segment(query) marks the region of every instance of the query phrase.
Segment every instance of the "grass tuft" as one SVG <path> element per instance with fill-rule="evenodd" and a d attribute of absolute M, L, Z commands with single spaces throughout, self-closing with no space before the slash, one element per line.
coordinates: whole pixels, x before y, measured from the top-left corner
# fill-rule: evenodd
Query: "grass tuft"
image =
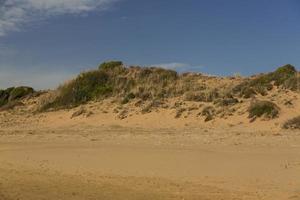
<path fill-rule="evenodd" d="M 298 116 L 296 117 L 291 119 L 285 122 L 283 126 L 284 129 L 300 129 L 300 116 Z"/>
<path fill-rule="evenodd" d="M 124 64 L 120 61 L 107 61 L 109 62 L 105 62 L 99 65 L 99 69 L 102 70 L 113 70 L 117 68 L 118 68 Z"/>
<path fill-rule="evenodd" d="M 206 106 L 208 107 L 203 108 L 202 112 L 200 114 L 205 117 L 204 121 L 207 122 L 213 120 L 215 116 L 216 112 L 215 108 L 211 106 Z"/>
<path fill-rule="evenodd" d="M 279 113 L 279 108 L 275 103 L 268 101 L 256 101 L 252 103 L 251 104 L 248 111 L 249 111 L 249 118 L 261 117 L 263 116 L 271 119 L 277 117 Z"/>

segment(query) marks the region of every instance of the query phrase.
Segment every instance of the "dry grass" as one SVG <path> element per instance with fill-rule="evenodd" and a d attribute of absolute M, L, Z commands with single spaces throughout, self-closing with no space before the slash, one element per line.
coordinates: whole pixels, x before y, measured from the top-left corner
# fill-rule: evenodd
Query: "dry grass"
<path fill-rule="evenodd" d="M 298 116 L 289 120 L 284 123 L 283 128 L 288 129 L 300 129 L 300 116 Z"/>
<path fill-rule="evenodd" d="M 233 88 L 233 93 L 238 94 L 240 97 L 249 98 L 256 95 L 257 94 L 263 95 L 264 96 L 268 94 L 268 91 L 272 90 L 274 86 L 278 86 L 277 87 L 285 85 L 296 87 L 294 85 L 296 84 L 296 80 L 294 80 L 298 73 L 294 66 L 288 64 L 278 68 L 276 71 L 270 73 L 258 75 L 251 79 L 246 80 L 240 84 Z"/>
<path fill-rule="evenodd" d="M 208 106 L 204 108 L 203 109 L 201 113 L 202 114 L 200 115 L 205 117 L 204 121 L 207 122 L 213 120 L 216 114 L 216 112 L 215 108 L 211 106 Z"/>
<path fill-rule="evenodd" d="M 227 78 L 207 76 L 197 73 L 187 73 L 178 75 L 176 71 L 153 67 L 125 66 L 119 61 L 113 61 L 101 64 L 99 69 L 82 73 L 73 80 L 63 85 L 57 89 L 57 95 L 53 100 L 49 101 L 43 106 L 43 110 L 53 109 L 70 108 L 75 107 L 93 100 L 97 101 L 112 97 L 122 105 L 131 104 L 141 108 L 141 113 L 149 113 L 155 108 L 161 107 L 161 103 L 166 99 L 175 98 L 179 98 L 184 101 L 201 102 L 208 104 L 214 103 L 217 107 L 230 107 L 243 102 L 240 98 L 250 98 L 259 95 L 267 95 L 269 91 L 276 87 L 288 88 L 295 91 L 298 87 L 298 79 L 294 78 L 298 74 L 294 67 L 290 65 L 286 65 L 273 72 L 249 78 Z M 264 116 L 268 118 L 274 118 L 279 114 L 279 110 L 278 106 L 270 102 L 256 102 L 249 107 L 249 118 Z M 206 117 L 206 121 L 213 119 L 216 113 L 213 109 L 209 109 L 201 114 Z M 176 117 L 180 117 L 182 112 L 177 109 Z"/>
<path fill-rule="evenodd" d="M 277 117 L 279 113 L 279 108 L 275 103 L 268 101 L 254 101 L 256 102 L 252 102 L 249 108 L 249 118 L 260 117 L 270 118 L 271 119 Z"/>

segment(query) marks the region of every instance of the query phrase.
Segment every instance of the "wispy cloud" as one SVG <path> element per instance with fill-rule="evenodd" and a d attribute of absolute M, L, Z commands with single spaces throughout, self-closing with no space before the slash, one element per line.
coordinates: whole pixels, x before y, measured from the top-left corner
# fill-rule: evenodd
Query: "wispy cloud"
<path fill-rule="evenodd" d="M 31 22 L 36 21 L 54 16 L 66 14 L 81 14 L 89 12 L 95 10 L 102 10 L 107 9 L 110 5 L 119 0 L 0 0 L 0 36 L 3 36 L 12 31 L 20 30 L 23 26 Z"/>
<path fill-rule="evenodd" d="M 199 70 L 203 69 L 203 66 L 199 65 L 192 65 L 187 63 L 173 62 L 171 63 L 164 63 L 151 65 L 151 66 L 156 67 L 160 67 L 162 68 L 175 70 L 179 72 L 195 71 L 199 71 Z"/>
<path fill-rule="evenodd" d="M 176 62 L 172 63 L 167 63 L 155 64 L 151 66 L 157 67 L 161 67 L 167 69 L 177 69 L 189 66 L 189 64 L 183 63 L 179 63 Z"/>

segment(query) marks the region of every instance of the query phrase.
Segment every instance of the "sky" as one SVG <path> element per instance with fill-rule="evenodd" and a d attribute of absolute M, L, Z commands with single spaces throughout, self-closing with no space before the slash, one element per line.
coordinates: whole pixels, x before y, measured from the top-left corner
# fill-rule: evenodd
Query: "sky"
<path fill-rule="evenodd" d="M 0 0 L 0 88 L 21 85 L 29 85 L 39 89 L 54 88 L 83 71 L 95 68 L 102 62 L 109 60 L 122 60 L 126 65 L 158 66 L 183 72 L 192 71 L 218 75 L 231 75 L 237 73 L 244 75 L 249 75 L 273 70 L 282 65 L 289 63 L 299 68 L 300 64 L 300 0 L 294 0 L 127 0 Z"/>

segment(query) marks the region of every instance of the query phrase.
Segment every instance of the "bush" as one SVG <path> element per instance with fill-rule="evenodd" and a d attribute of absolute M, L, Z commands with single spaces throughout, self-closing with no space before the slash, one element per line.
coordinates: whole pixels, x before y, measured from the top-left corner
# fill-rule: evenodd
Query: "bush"
<path fill-rule="evenodd" d="M 9 94 L 6 90 L 0 90 L 0 107 L 4 105 L 8 102 Z"/>
<path fill-rule="evenodd" d="M 130 93 L 126 95 L 124 99 L 123 99 L 121 103 L 124 104 L 126 104 L 131 100 L 135 98 L 135 95 L 132 93 Z"/>
<path fill-rule="evenodd" d="M 270 118 L 274 118 L 278 116 L 279 112 L 279 108 L 275 103 L 267 101 L 256 101 L 252 103 L 251 104 L 249 108 L 249 118 L 260 117 L 265 116 L 263 117 Z"/>
<path fill-rule="evenodd" d="M 139 98 L 145 101 L 151 99 L 168 97 L 175 89 L 176 80 L 178 77 L 175 71 L 158 68 L 152 68 L 132 67 L 128 68 L 124 67 L 120 61 L 113 61 L 111 62 L 107 62 L 100 65 L 98 70 L 91 71 L 80 74 L 78 77 L 69 83 L 58 88 L 59 94 L 57 98 L 52 102 L 45 105 L 44 109 L 53 107 L 58 108 L 73 107 L 94 99 L 101 99 L 109 96 L 121 94 L 128 94 L 122 99 L 121 103 L 125 104 L 134 98 Z"/>
<path fill-rule="evenodd" d="M 284 129 L 300 129 L 300 116 L 293 118 L 285 122 L 283 126 Z"/>
<path fill-rule="evenodd" d="M 176 71 L 164 69 L 162 68 L 152 68 L 153 72 L 159 76 L 159 80 L 162 81 L 167 80 L 171 81 L 169 80 L 173 81 L 177 79 L 178 77 L 178 75 Z"/>
<path fill-rule="evenodd" d="M 278 68 L 275 72 L 271 73 L 270 78 L 271 80 L 275 81 L 275 85 L 281 85 L 287 80 L 292 77 L 294 77 L 297 73 L 297 71 L 294 66 L 288 64 Z"/>
<path fill-rule="evenodd" d="M 204 119 L 205 122 L 213 120 L 214 116 L 215 116 L 215 112 L 216 112 L 215 108 L 211 106 L 208 106 L 206 107 L 202 110 L 201 115 L 205 117 L 205 121 Z"/>
<path fill-rule="evenodd" d="M 232 98 L 227 98 L 219 99 L 214 102 L 215 103 L 220 106 L 231 106 L 236 104 L 239 103 L 238 99 L 231 97 Z"/>
<path fill-rule="evenodd" d="M 94 70 L 96 71 L 91 71 L 80 74 L 77 78 L 73 80 L 69 83 L 64 85 L 59 88 L 59 95 L 54 101 L 49 103 L 50 104 L 45 105 L 45 109 L 52 107 L 73 107 L 81 104 L 96 98 L 105 97 L 109 95 L 113 92 L 113 88 L 109 84 L 109 80 L 108 82 L 109 77 L 106 72 L 99 70 Z"/>
<path fill-rule="evenodd" d="M 146 82 L 150 85 L 161 85 L 162 87 L 166 87 L 169 83 L 173 82 L 178 79 L 178 75 L 176 71 L 159 68 L 150 67 L 142 67 L 144 68 L 139 68 L 139 69 L 136 75 L 137 82 L 141 83 L 145 83 Z"/>
<path fill-rule="evenodd" d="M 22 87 L 12 87 L 8 88 L 5 90 L 0 90 L 0 107 L 5 105 L 8 104 L 8 103 L 19 99 L 30 94 L 34 93 L 34 89 L 30 87 L 20 86 Z M 12 103 L 11 105 L 13 105 Z"/>
<path fill-rule="evenodd" d="M 297 72 L 294 66 L 293 66 L 289 64 L 284 66 L 280 67 L 275 71 L 270 73 L 261 75 L 251 80 L 244 81 L 244 82 L 236 86 L 233 90 L 234 93 L 239 93 L 241 97 L 248 98 L 252 96 L 253 96 L 257 93 L 261 94 L 263 96 L 267 94 L 267 91 L 271 90 L 273 87 L 272 83 L 273 83 L 277 86 L 283 85 L 286 81 L 293 77 L 297 76 Z"/>
<path fill-rule="evenodd" d="M 107 70 L 114 69 L 123 65 L 124 64 L 120 61 L 108 61 L 110 62 L 105 62 L 101 64 L 100 63 L 99 69 L 102 70 Z"/>
<path fill-rule="evenodd" d="M 293 91 L 299 92 L 300 90 L 300 75 L 298 76 L 296 76 L 292 77 L 285 81 L 284 86 L 284 88 L 289 89 Z"/>
<path fill-rule="evenodd" d="M 10 94 L 9 95 L 9 101 L 15 100 L 21 98 L 30 94 L 34 93 L 34 89 L 30 87 L 27 87 L 23 86 L 21 87 L 17 87 L 11 90 Z"/>
<path fill-rule="evenodd" d="M 269 90 L 272 88 L 271 83 L 272 81 L 277 86 L 281 85 L 288 79 L 296 75 L 297 73 L 295 67 L 289 64 L 283 66 L 278 68 L 276 71 L 266 74 L 262 75 L 257 78 L 253 80 L 252 79 L 251 85 L 256 86 L 265 86 L 265 88 Z"/>

